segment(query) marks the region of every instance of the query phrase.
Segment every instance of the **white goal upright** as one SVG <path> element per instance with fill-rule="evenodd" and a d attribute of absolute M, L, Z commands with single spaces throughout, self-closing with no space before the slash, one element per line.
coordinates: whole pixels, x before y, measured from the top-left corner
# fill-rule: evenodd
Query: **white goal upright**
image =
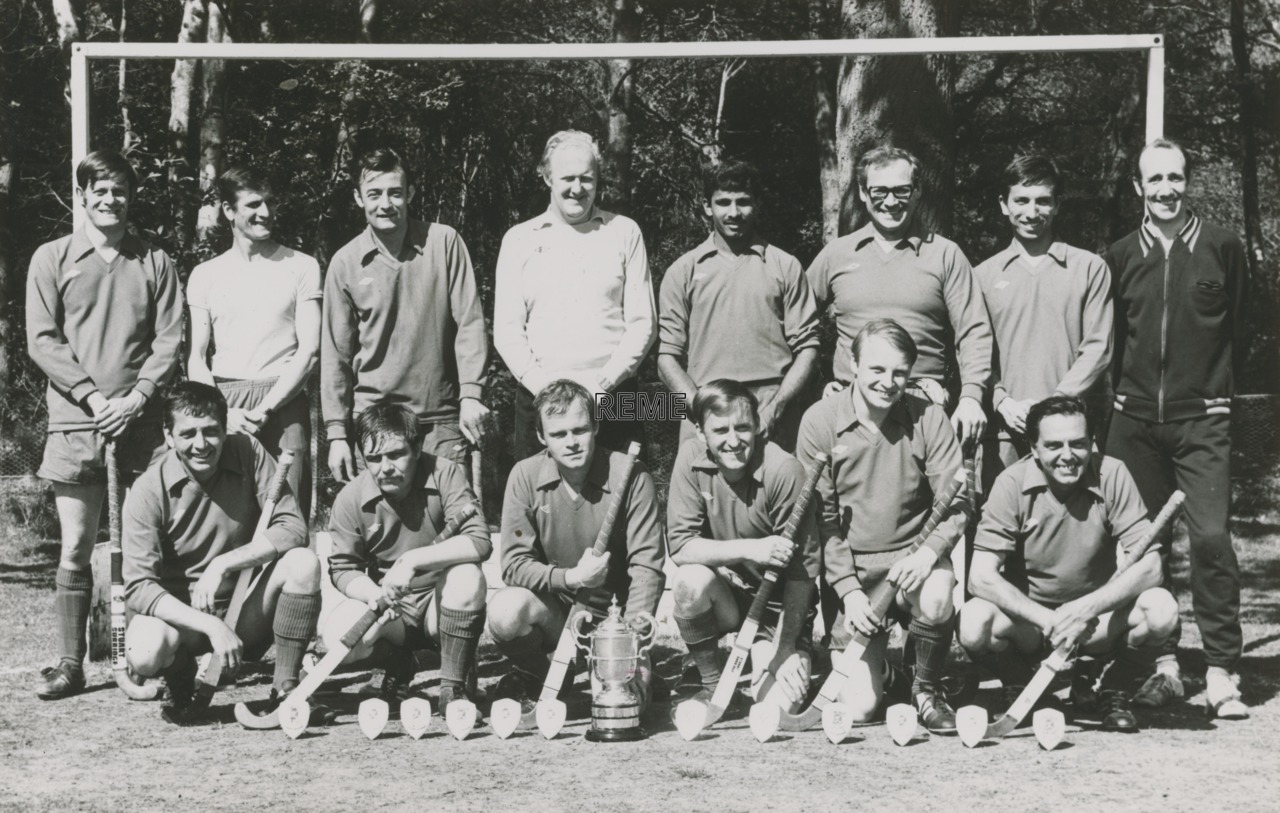
<path fill-rule="evenodd" d="M 486 61 L 660 59 L 698 59 L 881 56 L 909 55 L 1137 51 L 1147 52 L 1146 122 L 1145 134 L 1148 141 L 1163 134 L 1164 106 L 1164 37 L 1159 34 L 1087 35 L 701 42 L 510 44 L 173 43 L 113 42 L 75 43 L 71 49 L 72 187 L 75 167 L 90 150 L 90 61 L 130 59 L 157 60 L 195 59 L 244 60 Z M 75 225 L 81 225 L 83 213 L 78 199 L 75 208 Z"/>

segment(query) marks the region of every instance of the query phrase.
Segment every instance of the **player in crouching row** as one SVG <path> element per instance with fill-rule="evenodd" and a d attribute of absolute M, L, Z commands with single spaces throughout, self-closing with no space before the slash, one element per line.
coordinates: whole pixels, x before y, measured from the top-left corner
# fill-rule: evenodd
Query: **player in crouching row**
<path fill-rule="evenodd" d="M 546 385 L 534 400 L 539 437 L 547 449 L 517 463 L 508 479 L 503 510 L 501 558 L 504 587 L 491 598 L 488 609 L 490 634 L 513 667 L 498 685 L 497 696 L 516 700 L 531 711 L 549 667 L 548 655 L 555 649 L 578 589 L 591 588 L 590 607 L 597 616 L 602 616 L 615 596 L 630 623 L 639 612 L 654 613 L 662 593 L 665 549 L 652 476 L 637 462 L 603 556 L 591 551 L 614 494 L 620 487 L 626 456 L 598 447 L 593 395 L 581 385 L 563 378 Z M 637 677 L 639 695 L 648 702 L 650 671 L 643 659 Z"/>
<path fill-rule="evenodd" d="M 820 401 L 806 412 L 799 432 L 798 459 L 807 466 L 819 452 L 831 452 L 830 470 L 818 481 L 819 521 L 825 576 L 842 600 L 845 623 L 836 625 L 832 647 L 842 649 L 852 631 L 875 637 L 862 660 L 845 666 L 851 679 L 840 697 L 857 720 L 868 721 L 877 713 L 885 686 L 887 637 L 884 619 L 872 616 L 869 595 L 886 579 L 898 589 L 892 613 L 907 626 L 915 647 L 915 668 L 910 694 L 925 727 L 933 733 L 955 734 L 955 715 L 942 696 L 941 681 L 954 625 L 952 594 L 956 581 L 948 554 L 962 532 L 967 518 L 967 503 L 944 519 L 914 553 L 902 554 L 918 537 L 936 497 L 962 466 L 959 442 L 941 406 L 905 393 L 917 354 L 915 342 L 903 327 L 891 319 L 870 320 L 852 342 L 853 387 Z"/>
<path fill-rule="evenodd" d="M 1161 556 L 1158 545 L 1116 579 L 1117 547 L 1127 551 L 1146 534 L 1150 524 L 1136 485 L 1122 462 L 1093 453 L 1085 403 L 1075 396 L 1052 396 L 1032 406 L 1025 421 L 1033 453 L 1009 467 L 996 479 L 979 526 L 970 574 L 970 588 L 975 596 L 961 608 L 960 640 L 975 662 L 987 665 L 1003 682 L 1007 701 L 1012 702 L 1045 656 L 1064 643 L 1078 642 L 1082 652 L 1112 659 L 1101 678 L 1101 693 L 1095 696 L 1093 671 L 1077 670 L 1070 689 L 1074 710 L 1099 711 L 1102 730 L 1131 732 L 1139 730 L 1127 697 L 1150 671 L 1163 642 L 1174 631 L 1178 603 L 1161 586 Z"/>
<path fill-rule="evenodd" d="M 385 597 L 397 611 L 397 617 L 371 631 L 348 655 L 353 662 L 374 656 L 387 667 L 380 690 L 383 700 L 395 701 L 417 673 L 412 650 L 438 644 L 441 660 L 438 711 L 443 716 L 451 701 L 463 698 L 468 675 L 475 668 L 477 644 L 484 625 L 487 587 L 479 564 L 491 554 L 491 541 L 483 518 L 478 514 L 466 522 L 457 536 L 446 539 L 436 539 L 448 521 L 476 501 L 462 468 L 450 460 L 422 451 L 422 429 L 413 411 L 401 404 L 377 403 L 356 417 L 357 442 L 366 469 L 343 488 L 335 501 L 329 525 L 334 547 L 329 560 L 330 579 L 347 600 L 336 606 L 324 624 L 324 636 L 331 649 L 370 605 Z M 435 579 L 420 580 L 424 574 L 434 574 Z"/>
<path fill-rule="evenodd" d="M 164 403 L 164 428 L 169 451 L 139 478 L 125 504 L 123 520 L 124 573 L 129 608 L 135 613 L 126 633 L 126 646 L 130 668 L 144 677 L 164 675 L 170 696 L 165 719 L 185 723 L 196 676 L 195 656 L 211 650 L 226 670 L 234 670 L 242 659 L 258 660 L 274 642 L 276 652 L 272 696 L 277 701 L 295 686 L 302 658 L 315 632 L 320 609 L 319 563 L 306 547 L 306 527 L 291 493 L 285 488 L 263 536 L 253 536 L 276 466 L 261 445 L 248 435 L 227 435 L 227 404 L 221 392 L 206 383 L 186 382 L 176 386 Z M 234 630 L 224 620 L 239 571 L 260 566 L 264 568 L 251 583 Z"/>
<path fill-rule="evenodd" d="M 693 401 L 692 418 L 699 435 L 682 443 L 673 471 L 668 500 L 668 533 L 672 560 L 679 566 L 674 582 L 675 619 L 699 676 L 681 682 L 682 693 L 708 703 L 723 672 L 719 637 L 740 627 L 761 583 L 765 568 L 785 568 L 781 601 L 771 600 L 752 651 L 753 687 L 758 689 L 767 675 L 775 678 L 787 703 L 800 703 L 808 690 L 810 662 L 807 634 L 813 622 L 812 586 L 818 574 L 819 558 L 813 512 L 808 512 L 791 541 L 781 535 L 805 482 L 804 470 L 793 457 L 761 437 L 758 399 L 746 385 L 720 378 L 701 387 Z"/>

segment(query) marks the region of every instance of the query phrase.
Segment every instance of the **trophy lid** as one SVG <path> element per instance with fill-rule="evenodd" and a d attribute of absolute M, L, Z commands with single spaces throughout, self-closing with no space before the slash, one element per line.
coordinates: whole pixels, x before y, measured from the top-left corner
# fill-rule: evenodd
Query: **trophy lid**
<path fill-rule="evenodd" d="M 630 629 L 623 618 L 616 596 L 611 599 L 611 604 L 607 617 L 598 624 L 595 631 L 594 635 L 630 635 Z"/>

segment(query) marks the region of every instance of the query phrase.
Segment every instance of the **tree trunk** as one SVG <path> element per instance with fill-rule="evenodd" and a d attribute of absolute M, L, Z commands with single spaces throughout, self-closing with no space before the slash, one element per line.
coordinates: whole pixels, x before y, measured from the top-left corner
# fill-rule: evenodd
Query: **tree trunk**
<path fill-rule="evenodd" d="M 379 0 L 360 0 L 360 41 L 364 43 L 372 43 L 376 41 L 377 35 L 376 27 L 379 20 Z"/>
<path fill-rule="evenodd" d="M 58 27 L 58 36 L 59 46 L 65 50 L 69 48 L 71 43 L 79 39 L 80 35 L 77 16 L 70 0 L 52 0 L 51 5 Z"/>
<path fill-rule="evenodd" d="M 816 58 L 810 61 L 814 103 L 813 120 L 818 151 L 821 203 L 822 242 L 827 244 L 839 236 L 841 200 L 841 178 L 836 143 L 836 78 L 838 71 L 837 61 L 829 58 Z M 809 0 L 809 29 L 816 38 L 825 39 L 833 37 L 830 0 Z"/>
<path fill-rule="evenodd" d="M 1263 244 L 1259 201 L 1257 143 L 1253 124 L 1256 110 L 1266 109 L 1258 100 L 1253 80 L 1248 42 L 1246 37 L 1244 0 L 1231 0 L 1230 21 L 1230 37 L 1235 66 L 1237 90 L 1240 104 L 1239 127 L 1242 155 L 1242 187 L 1245 240 L 1251 275 L 1255 280 L 1263 259 L 1262 250 Z"/>
<path fill-rule="evenodd" d="M 632 150 L 630 121 L 634 100 L 633 59 L 620 59 L 607 62 L 605 97 L 608 121 L 606 142 L 604 152 L 604 175 L 610 181 L 610 206 L 626 213 L 630 207 Z M 612 0 L 611 23 L 614 42 L 636 42 L 639 35 L 639 20 L 633 0 Z"/>
<path fill-rule="evenodd" d="M 201 204 L 197 221 L 197 244 L 206 244 L 218 222 L 218 204 L 215 185 L 225 168 L 225 113 L 227 92 L 226 81 L 226 64 L 224 60 L 204 60 L 201 66 L 202 80 L 202 114 L 200 136 L 199 187 Z M 230 42 L 222 0 L 212 0 L 207 7 L 206 41 L 210 43 Z"/>
<path fill-rule="evenodd" d="M 855 168 L 859 156 L 876 145 L 889 144 L 911 150 L 921 162 L 919 185 L 923 193 L 917 214 L 925 228 L 946 231 L 951 221 L 955 154 L 952 109 L 955 79 L 954 58 L 943 55 L 932 56 L 858 57 L 843 60 L 838 81 L 836 152 L 841 183 L 840 216 L 841 231 L 855 229 L 862 210 L 858 200 Z M 949 0 L 843 0 L 840 16 L 845 38 L 919 37 L 954 36 L 958 27 L 958 4 Z"/>
<path fill-rule="evenodd" d="M 190 144 L 191 124 L 191 102 L 197 77 L 197 61 L 188 59 L 176 60 L 171 79 L 171 110 L 169 129 L 171 138 L 169 179 L 175 201 L 173 226 L 175 246 L 183 250 L 190 245 L 196 200 L 192 184 Z M 206 8 L 203 0 L 185 0 L 182 25 L 178 38 L 179 43 L 199 42 L 205 38 Z"/>
<path fill-rule="evenodd" d="M 1131 144 L 1135 141 L 1134 134 L 1138 124 L 1138 116 L 1141 109 L 1141 94 L 1135 86 L 1121 101 L 1119 107 L 1109 118 L 1104 133 L 1104 140 L 1109 157 L 1100 196 L 1105 202 L 1103 222 L 1107 243 L 1115 240 L 1131 229 L 1130 219 L 1125 216 L 1124 202 L 1131 193 L 1132 164 L 1134 156 Z M 1093 247 L 1101 252 L 1105 245 Z"/>

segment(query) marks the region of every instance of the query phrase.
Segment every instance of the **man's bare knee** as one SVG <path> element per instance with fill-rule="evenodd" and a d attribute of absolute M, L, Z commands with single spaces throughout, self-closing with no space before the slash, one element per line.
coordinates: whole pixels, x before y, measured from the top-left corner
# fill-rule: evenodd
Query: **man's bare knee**
<path fill-rule="evenodd" d="M 520 588 L 507 587 L 496 592 L 488 602 L 486 614 L 488 626 L 491 636 L 498 641 L 509 641 L 527 634 L 531 631 L 534 625 L 534 613 L 532 605 L 536 603 L 536 599 L 530 591 Z"/>
<path fill-rule="evenodd" d="M 673 595 L 676 606 L 683 611 L 698 610 L 705 610 L 710 603 L 709 592 L 717 577 L 712 569 L 703 565 L 680 565 L 675 575 L 673 586 Z"/>
<path fill-rule="evenodd" d="M 975 598 L 965 603 L 960 611 L 958 628 L 960 644 L 969 652 L 978 653 L 993 651 L 994 634 L 993 629 L 998 609 L 985 599 Z"/>
<path fill-rule="evenodd" d="M 155 676 L 172 664 L 179 644 L 179 632 L 164 621 L 150 616 L 136 615 L 131 621 L 126 633 L 126 656 L 130 667 L 138 674 L 145 677 Z"/>
<path fill-rule="evenodd" d="M 1165 640 L 1174 630 L 1177 624 L 1179 611 L 1177 601 L 1167 590 L 1158 587 L 1146 590 L 1138 598 L 1136 606 L 1153 640 L 1148 643 Z"/>
<path fill-rule="evenodd" d="M 487 584 L 480 566 L 474 563 L 463 563 L 448 568 L 444 573 L 440 590 L 441 605 L 450 609 L 475 612 L 484 609 L 487 592 Z"/>
<path fill-rule="evenodd" d="M 320 564 L 314 553 L 305 548 L 294 548 L 285 552 L 277 563 L 276 567 L 282 578 L 284 591 L 291 593 L 309 595 L 318 593 L 320 589 Z"/>
<path fill-rule="evenodd" d="M 937 625 L 947 623 L 954 613 L 953 596 L 955 580 L 950 571 L 935 571 L 927 579 L 918 594 L 916 610 L 916 615 L 922 622 Z"/>

